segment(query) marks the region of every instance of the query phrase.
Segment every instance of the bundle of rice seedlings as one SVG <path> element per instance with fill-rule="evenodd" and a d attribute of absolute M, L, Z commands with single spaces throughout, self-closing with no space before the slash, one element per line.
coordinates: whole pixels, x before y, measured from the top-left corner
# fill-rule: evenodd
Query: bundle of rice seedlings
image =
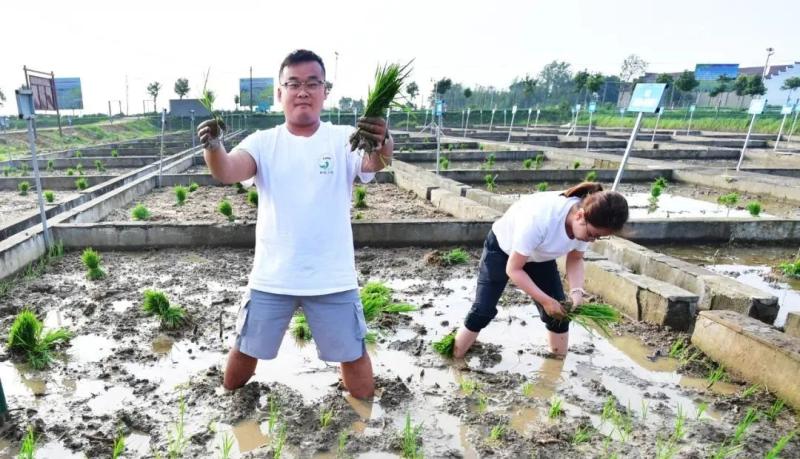
<path fill-rule="evenodd" d="M 312 335 L 311 330 L 306 317 L 303 312 L 297 312 L 292 319 L 292 323 L 290 329 L 293 336 L 299 340 L 308 341 L 312 340 Z"/>
<path fill-rule="evenodd" d="M 758 201 L 750 201 L 746 206 L 746 208 L 751 215 L 755 217 L 759 216 L 762 210 L 762 204 Z"/>
<path fill-rule="evenodd" d="M 49 203 L 53 203 L 55 198 L 55 196 L 54 192 L 50 190 L 46 190 L 44 193 L 44 197 L 47 202 Z"/>
<path fill-rule="evenodd" d="M 794 262 L 786 262 L 778 264 L 778 269 L 786 276 L 792 278 L 800 278 L 800 258 Z"/>
<path fill-rule="evenodd" d="M 62 328 L 50 330 L 43 334 L 43 324 L 30 309 L 23 309 L 16 317 L 9 332 L 7 347 L 10 351 L 23 355 L 34 369 L 43 369 L 52 362 L 52 351 L 59 344 L 67 343 L 74 335 L 69 331 Z"/>
<path fill-rule="evenodd" d="M 227 130 L 226 125 L 222 117 L 215 111 L 213 107 L 215 100 L 215 95 L 213 91 L 207 89 L 207 84 L 210 71 L 210 66 L 206 75 L 201 95 L 200 102 L 209 112 L 214 122 L 209 127 L 211 135 L 215 137 L 220 137 L 223 132 Z"/>
<path fill-rule="evenodd" d="M 177 205 L 182 206 L 185 202 L 188 194 L 188 190 L 185 186 L 178 185 L 174 187 L 174 191 L 176 198 Z"/>
<path fill-rule="evenodd" d="M 395 314 L 415 311 L 417 308 L 413 305 L 402 303 L 394 303 L 392 299 L 392 292 L 390 288 L 379 282 L 369 282 L 360 291 L 360 297 L 363 309 L 365 320 L 371 322 L 378 318 L 382 314 Z"/>
<path fill-rule="evenodd" d="M 447 357 L 452 357 L 454 352 L 455 334 L 456 334 L 455 330 L 450 333 L 446 335 L 439 340 L 432 343 L 433 350 L 441 355 Z"/>
<path fill-rule="evenodd" d="M 107 275 L 100 267 L 101 255 L 91 248 L 86 248 L 83 252 L 81 258 L 84 264 L 88 268 L 87 277 L 91 280 L 98 280 L 103 278 Z"/>
<path fill-rule="evenodd" d="M 171 306 L 169 301 L 164 293 L 157 291 L 148 289 L 144 291 L 144 298 L 142 306 L 142 310 L 148 315 L 157 315 L 161 320 L 162 325 L 166 328 L 176 328 L 184 322 L 185 318 L 185 310 L 179 306 Z"/>
<path fill-rule="evenodd" d="M 81 191 L 86 189 L 87 187 L 88 189 L 88 181 L 84 178 L 80 178 L 75 181 L 75 185 L 77 189 Z"/>
<path fill-rule="evenodd" d="M 250 190 L 247 195 L 247 199 L 248 203 L 255 207 L 259 206 L 258 205 L 258 192 L 255 190 Z"/>
<path fill-rule="evenodd" d="M 597 177 L 598 179 L 597 172 L 593 170 L 589 172 L 585 175 L 584 181 L 587 182 L 597 182 Z"/>
<path fill-rule="evenodd" d="M 400 92 L 402 86 L 410 73 L 411 62 L 402 66 L 398 64 L 388 64 L 376 69 L 374 86 L 370 88 L 364 113 L 364 117 L 382 117 L 390 106 L 395 105 L 395 99 Z M 371 154 L 378 150 L 378 144 L 374 140 L 363 135 L 360 128 L 350 136 L 351 150 L 361 149 L 367 154 Z"/>
<path fill-rule="evenodd" d="M 356 186 L 354 189 L 354 207 L 357 208 L 362 209 L 367 207 L 366 198 L 367 194 L 367 190 L 365 186 Z"/>
<path fill-rule="evenodd" d="M 25 196 L 27 195 L 30 188 L 30 183 L 26 181 L 23 181 L 18 184 L 18 190 L 21 196 Z"/>
<path fill-rule="evenodd" d="M 529 170 L 530 169 L 531 169 L 534 163 L 534 161 L 532 158 L 528 158 L 524 160 L 523 161 L 523 169 Z"/>
<path fill-rule="evenodd" d="M 466 263 L 468 261 L 469 257 L 468 253 L 464 249 L 456 248 L 446 253 L 441 256 L 441 260 L 444 265 L 449 266 Z"/>
<path fill-rule="evenodd" d="M 233 212 L 232 206 L 229 201 L 223 199 L 218 206 L 219 212 L 226 216 L 230 222 L 233 222 L 235 219 Z"/>
<path fill-rule="evenodd" d="M 199 187 L 199 186 L 196 182 L 192 182 L 189 187 L 188 190 L 192 193 L 196 191 Z"/>
<path fill-rule="evenodd" d="M 542 182 L 537 185 L 537 191 L 540 192 L 544 192 L 548 191 L 549 187 L 549 183 L 547 182 Z"/>
<path fill-rule="evenodd" d="M 131 213 L 133 220 L 147 220 L 151 215 L 149 210 L 141 203 L 139 203 L 132 209 Z"/>
<path fill-rule="evenodd" d="M 598 303 L 587 303 L 581 305 L 567 313 L 567 318 L 581 326 L 591 333 L 590 325 L 594 325 L 600 329 L 605 335 L 610 336 L 610 325 L 620 322 L 621 316 L 617 310 L 608 304 Z"/>

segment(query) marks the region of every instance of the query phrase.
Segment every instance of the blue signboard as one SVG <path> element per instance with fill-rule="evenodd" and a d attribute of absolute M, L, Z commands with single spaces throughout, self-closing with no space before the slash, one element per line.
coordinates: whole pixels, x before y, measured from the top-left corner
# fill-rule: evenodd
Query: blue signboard
<path fill-rule="evenodd" d="M 656 113 L 660 105 L 667 85 L 660 83 L 638 83 L 635 87 L 628 106 L 628 111 L 650 113 Z"/>
<path fill-rule="evenodd" d="M 697 105 L 693 104 L 689 106 L 689 110 L 690 112 L 694 112 L 696 110 L 696 106 Z"/>
<path fill-rule="evenodd" d="M 83 109 L 82 91 L 80 78 L 55 78 L 56 95 L 59 109 Z"/>
<path fill-rule="evenodd" d="M 788 105 L 784 105 L 781 110 L 781 114 L 784 115 L 788 115 L 792 113 L 792 106 Z"/>
<path fill-rule="evenodd" d="M 720 76 L 725 76 L 734 79 L 739 75 L 739 64 L 697 64 L 695 70 L 695 79 L 699 81 L 714 81 L 718 80 Z"/>
<path fill-rule="evenodd" d="M 274 103 L 274 78 L 252 78 L 252 104 L 257 111 L 264 112 L 269 110 Z M 251 106 L 250 96 L 251 78 L 240 78 L 240 105 L 245 106 Z"/>
<path fill-rule="evenodd" d="M 440 116 L 442 115 L 443 105 L 443 101 L 441 100 L 436 100 L 435 109 L 435 114 L 436 116 Z"/>
<path fill-rule="evenodd" d="M 762 113 L 766 105 L 767 100 L 764 98 L 759 99 L 753 99 L 750 104 L 748 111 L 749 114 L 754 115 L 758 115 Z"/>
<path fill-rule="evenodd" d="M 590 102 L 588 105 L 588 110 L 591 114 L 592 113 L 596 112 L 596 108 L 597 106 L 596 102 Z"/>

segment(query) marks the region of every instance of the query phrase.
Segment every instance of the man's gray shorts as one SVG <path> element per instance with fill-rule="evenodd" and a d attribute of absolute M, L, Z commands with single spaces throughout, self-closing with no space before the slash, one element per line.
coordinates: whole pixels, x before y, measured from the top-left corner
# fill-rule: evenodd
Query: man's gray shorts
<path fill-rule="evenodd" d="M 367 330 L 360 298 L 357 289 L 318 296 L 297 296 L 274 294 L 251 289 L 249 298 L 245 298 L 240 308 L 236 326 L 237 333 L 236 346 L 240 352 L 255 358 L 266 360 L 275 358 L 295 310 L 301 306 L 306 317 L 321 360 L 336 362 L 351 362 L 361 357 L 365 351 L 364 340 Z"/>

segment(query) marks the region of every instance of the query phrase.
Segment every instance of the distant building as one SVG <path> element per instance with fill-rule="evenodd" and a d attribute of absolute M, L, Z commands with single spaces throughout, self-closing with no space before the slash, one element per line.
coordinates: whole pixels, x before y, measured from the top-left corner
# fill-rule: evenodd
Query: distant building
<path fill-rule="evenodd" d="M 203 118 L 208 117 L 212 114 L 202 105 L 198 99 L 171 99 L 169 102 L 169 115 L 175 117 L 191 117 L 191 110 L 194 110 L 194 116 L 198 118 Z"/>

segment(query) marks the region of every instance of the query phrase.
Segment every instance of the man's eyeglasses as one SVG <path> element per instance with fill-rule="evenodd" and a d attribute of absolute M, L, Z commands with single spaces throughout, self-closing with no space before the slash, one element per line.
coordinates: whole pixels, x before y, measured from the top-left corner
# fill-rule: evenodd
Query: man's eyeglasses
<path fill-rule="evenodd" d="M 298 92 L 304 87 L 309 92 L 315 92 L 320 90 L 326 86 L 326 82 L 318 80 L 310 80 L 305 82 L 295 81 L 289 81 L 281 84 L 286 90 L 293 92 Z"/>

